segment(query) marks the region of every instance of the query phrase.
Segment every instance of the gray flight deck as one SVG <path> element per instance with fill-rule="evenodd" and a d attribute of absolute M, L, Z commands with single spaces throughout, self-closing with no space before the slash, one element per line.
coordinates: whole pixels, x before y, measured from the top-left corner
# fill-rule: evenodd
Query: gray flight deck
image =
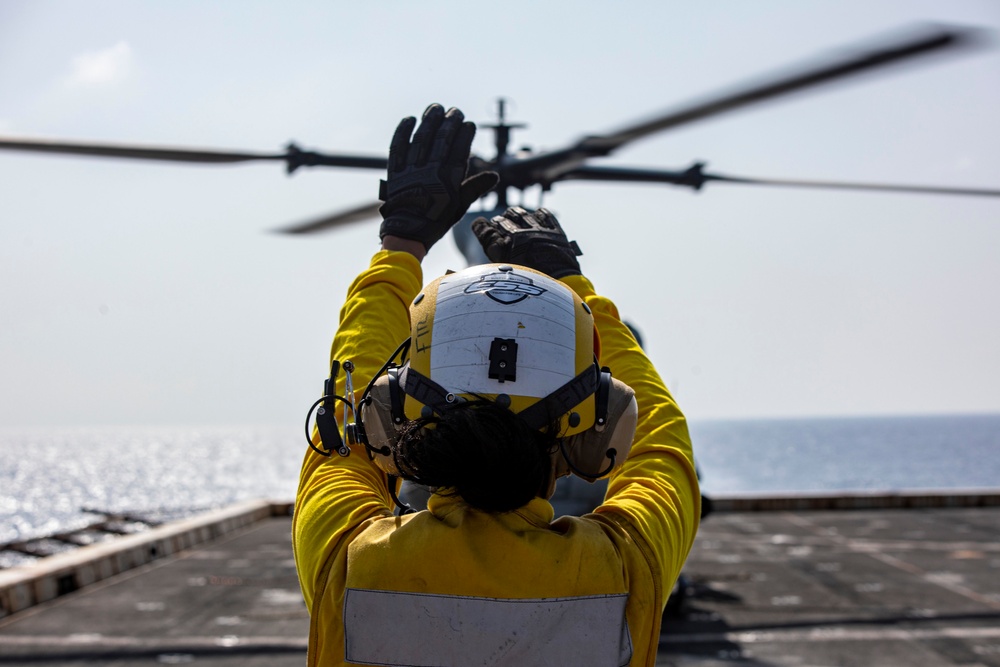
<path fill-rule="evenodd" d="M 682 614 L 667 624 L 661 640 L 661 665 L 932 666 L 945 665 L 1000 666 L 1000 508 L 718 513 L 704 521 L 685 570 L 690 597 Z"/>
<path fill-rule="evenodd" d="M 968 506 L 900 509 L 800 510 L 794 500 L 750 502 L 724 499 L 704 522 L 685 570 L 686 598 L 680 612 L 666 617 L 657 665 L 890 665 L 1000 665 L 1000 512 L 996 496 L 965 496 L 957 503 L 945 501 L 924 504 Z M 127 551 L 145 564 L 122 565 L 121 553 L 114 557 L 120 570 L 81 584 L 86 562 L 106 556 L 111 546 L 83 547 L 74 556 L 57 555 L 30 566 L 0 571 L 0 665 L 302 665 L 305 660 L 309 618 L 299 593 L 291 551 L 287 505 L 226 514 L 226 531 L 204 520 L 177 527 L 165 526 L 148 531 L 147 545 L 158 539 L 156 550 L 140 549 L 137 535 Z M 894 506 L 894 502 L 855 502 L 846 506 Z"/>

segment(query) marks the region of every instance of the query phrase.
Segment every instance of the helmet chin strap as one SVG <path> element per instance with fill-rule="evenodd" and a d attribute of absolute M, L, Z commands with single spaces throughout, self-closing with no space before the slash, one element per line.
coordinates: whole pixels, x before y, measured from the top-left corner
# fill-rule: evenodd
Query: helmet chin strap
<path fill-rule="evenodd" d="M 617 452 L 615 448 L 609 448 L 605 453 L 605 457 L 609 458 L 610 462 L 604 470 L 596 473 L 589 473 L 583 471 L 573 464 L 569 457 L 565 447 L 565 439 L 560 439 L 559 444 L 561 454 L 566 464 L 573 473 L 584 479 L 592 481 L 603 477 L 609 474 L 615 467 Z"/>
<path fill-rule="evenodd" d="M 573 474 L 587 481 L 593 482 L 606 476 L 614 469 L 617 461 L 617 450 L 610 447 L 604 455 L 611 460 L 605 469 L 594 474 L 588 473 L 580 469 L 571 461 L 565 444 L 566 438 L 559 440 L 559 449 L 551 454 L 551 470 L 547 484 L 544 488 L 544 498 L 551 499 L 555 492 L 557 483 L 559 479 Z"/>

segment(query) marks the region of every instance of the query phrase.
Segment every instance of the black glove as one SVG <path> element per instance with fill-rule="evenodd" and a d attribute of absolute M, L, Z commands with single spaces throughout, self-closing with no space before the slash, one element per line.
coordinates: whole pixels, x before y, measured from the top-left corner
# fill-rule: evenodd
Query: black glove
<path fill-rule="evenodd" d="M 379 209 L 383 219 L 380 231 L 380 238 L 390 235 L 421 242 L 427 250 L 458 221 L 472 203 L 495 187 L 499 179 L 495 172 L 483 172 L 466 179 L 470 150 L 476 128 L 473 122 L 464 122 L 463 113 L 454 107 L 445 113 L 441 105 L 432 104 L 425 110 L 420 126 L 410 139 L 416 121 L 413 117 L 404 118 L 397 127 L 390 146 L 387 177 L 380 185 L 380 198 L 384 203 Z"/>
<path fill-rule="evenodd" d="M 569 241 L 557 220 L 547 209 L 541 208 L 532 213 L 520 207 L 511 207 L 501 216 L 496 216 L 491 219 L 479 218 L 472 223 L 472 228 L 487 255 L 492 262 L 517 264 L 531 268 L 557 278 L 582 274 L 576 257 L 583 254 L 575 241 Z"/>

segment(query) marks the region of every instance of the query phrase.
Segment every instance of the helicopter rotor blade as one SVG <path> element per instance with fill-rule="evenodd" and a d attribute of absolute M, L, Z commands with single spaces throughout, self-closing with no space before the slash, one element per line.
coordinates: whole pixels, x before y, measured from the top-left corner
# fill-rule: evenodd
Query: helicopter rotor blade
<path fill-rule="evenodd" d="M 7 150 L 89 156 L 207 164 L 227 164 L 257 161 L 283 161 L 289 174 L 302 166 L 332 166 L 373 169 L 386 169 L 387 158 L 381 157 L 344 154 L 325 154 L 302 150 L 293 143 L 289 144 L 284 153 L 270 153 L 192 148 L 183 148 L 111 143 L 98 143 L 18 137 L 0 137 L 0 149 Z"/>
<path fill-rule="evenodd" d="M 768 77 L 741 89 L 720 94 L 605 135 L 594 135 L 583 138 L 570 147 L 530 157 L 511 165 L 509 181 L 516 183 L 550 183 L 558 179 L 559 175 L 580 165 L 585 158 L 605 156 L 628 143 L 655 133 L 769 100 L 798 91 L 865 73 L 923 55 L 982 44 L 983 33 L 976 29 L 934 26 L 863 50 L 854 50 L 790 72 Z"/>
<path fill-rule="evenodd" d="M 868 191 L 965 196 L 1000 197 L 1000 189 L 988 189 L 892 184 L 811 180 L 743 178 L 706 174 L 706 180 L 751 185 L 766 185 L 782 187 L 790 187 Z"/>
<path fill-rule="evenodd" d="M 284 160 L 284 154 L 276 154 L 220 151 L 192 148 L 188 149 L 118 144 L 93 143 L 29 138 L 4 137 L 0 139 L 0 148 L 8 150 L 90 156 L 169 161 L 208 163 L 234 163 L 258 160 Z"/>
<path fill-rule="evenodd" d="M 871 50 L 853 52 L 799 71 L 768 80 L 764 80 L 747 88 L 717 97 L 620 130 L 609 135 L 584 139 L 581 143 L 590 150 L 609 151 L 649 134 L 713 116 L 813 86 L 826 83 L 933 52 L 969 46 L 980 41 L 981 34 L 978 30 L 944 27 L 935 27 L 899 40 L 883 44 Z"/>
<path fill-rule="evenodd" d="M 368 203 L 350 209 L 309 221 L 274 230 L 279 233 L 290 234 L 309 234 L 328 230 L 345 225 L 379 217 L 380 201 Z"/>
<path fill-rule="evenodd" d="M 615 182 L 664 183 L 685 186 L 698 190 L 707 179 L 705 174 L 701 171 L 701 163 L 685 171 L 603 166 L 585 166 L 576 168 L 559 176 L 558 181 L 579 180 Z"/>
<path fill-rule="evenodd" d="M 766 185 L 773 186 L 908 193 L 1000 197 L 1000 189 L 984 189 L 913 185 L 810 180 L 749 178 L 706 173 L 702 170 L 704 163 L 697 163 L 685 170 L 678 171 L 635 168 L 592 166 L 580 167 L 564 174 L 559 180 L 587 180 L 591 181 L 665 183 L 689 187 L 699 191 L 706 182 L 723 182 L 750 185 Z"/>

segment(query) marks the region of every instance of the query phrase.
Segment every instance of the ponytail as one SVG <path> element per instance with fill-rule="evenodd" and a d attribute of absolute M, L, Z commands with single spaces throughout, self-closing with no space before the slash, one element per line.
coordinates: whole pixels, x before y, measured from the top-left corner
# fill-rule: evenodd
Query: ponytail
<path fill-rule="evenodd" d="M 470 506 L 486 512 L 501 513 L 518 509 L 534 498 L 545 493 L 551 473 L 551 454 L 559 447 L 555 426 L 543 432 L 533 429 L 515 414 L 484 398 L 455 404 L 442 414 L 410 421 L 391 445 L 392 455 L 403 479 L 434 488 L 437 493 L 460 496 Z"/>

